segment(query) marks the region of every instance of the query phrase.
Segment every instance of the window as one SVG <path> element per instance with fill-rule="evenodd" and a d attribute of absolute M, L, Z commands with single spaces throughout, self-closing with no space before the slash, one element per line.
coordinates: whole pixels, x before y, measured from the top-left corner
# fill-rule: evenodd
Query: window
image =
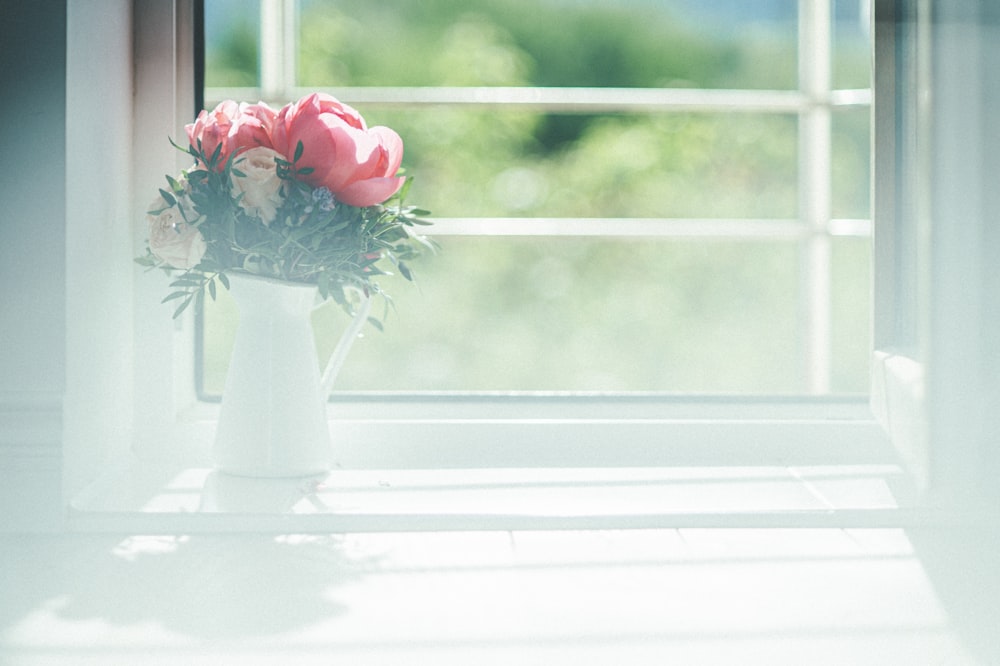
<path fill-rule="evenodd" d="M 438 476 L 439 483 L 462 480 L 476 467 L 486 489 L 508 485 L 514 472 L 499 468 L 534 468 L 516 477 L 530 484 L 562 476 L 560 483 L 594 482 L 613 485 L 639 479 L 638 485 L 673 483 L 686 475 L 706 489 L 706 479 L 725 477 L 744 464 L 757 470 L 750 484 L 775 482 L 809 494 L 818 486 L 855 483 L 851 477 L 833 478 L 795 467 L 801 477 L 789 479 L 793 465 L 877 465 L 869 481 L 883 490 L 888 477 L 898 476 L 878 426 L 871 421 L 863 402 L 829 397 L 663 395 L 656 392 L 486 394 L 467 392 L 415 394 L 400 402 L 385 398 L 338 402 L 330 411 L 342 442 L 340 465 L 370 482 L 373 470 L 395 470 L 419 486 L 426 482 L 402 470 L 463 470 Z M 257 528 L 266 523 L 290 529 L 469 527 L 489 511 L 458 516 L 433 513 L 385 515 L 340 514 L 316 507 L 321 516 L 258 515 L 246 504 L 235 509 L 238 519 L 207 510 L 196 515 L 207 472 L 202 457 L 213 428 L 213 406 L 193 401 L 190 357 L 193 338 L 190 320 L 170 321 L 170 314 L 157 307 L 163 284 L 143 276 L 134 282 L 134 366 L 124 370 L 132 375 L 135 399 L 134 438 L 141 462 L 168 460 L 165 465 L 142 467 L 123 484 L 98 487 L 77 503 L 79 525 L 121 526 L 122 496 L 137 525 L 150 525 L 147 514 L 179 529 Z M 812 233 L 797 219 L 651 218 L 638 215 L 602 218 L 543 216 L 534 219 L 482 215 L 477 219 L 457 216 L 440 222 L 450 241 L 472 235 L 506 237 L 508 224 L 528 241 L 569 228 L 572 236 L 618 237 L 625 228 L 637 237 L 696 237 L 699 243 L 722 236 L 739 245 L 758 241 L 749 229 L 808 257 L 813 242 L 834 244 L 844 232 L 864 238 L 868 224 L 853 217 L 837 217 L 823 233 Z M 137 79 L 136 136 L 175 135 L 190 116 L 191 58 L 189 2 L 174 6 L 136 5 Z M 831 94 L 832 105 L 808 105 L 799 91 L 656 90 L 652 104 L 665 106 L 672 116 L 679 110 L 744 118 L 748 114 L 775 115 L 793 124 L 796 145 L 799 141 L 798 116 L 818 110 L 865 110 L 867 92 Z M 858 516 L 853 506 L 823 505 L 800 514 L 779 503 L 739 504 L 745 496 L 737 494 L 721 505 L 700 504 L 690 513 L 639 512 L 629 525 L 732 524 L 734 512 L 742 524 L 825 524 L 887 520 L 884 514 Z M 135 192 L 151 191 L 172 160 L 183 161 L 169 146 L 136 146 Z M 535 525 L 580 527 L 622 525 L 622 514 L 598 515 L 584 510 L 573 519 L 554 515 L 493 514 L 493 528 L 525 520 Z M 460 96 L 474 91 L 438 87 L 431 91 L 406 88 L 394 90 L 347 89 L 340 95 L 362 107 L 368 94 L 373 105 L 393 108 L 376 94 L 407 94 L 405 105 L 420 104 L 420 94 L 460 95 L 458 99 L 425 98 L 425 104 L 465 104 Z M 555 97 L 530 102 L 567 110 L 562 94 L 572 94 L 571 103 L 602 107 L 604 91 L 572 87 L 563 91 L 530 90 Z M 614 120 L 633 115 L 633 110 L 617 108 Z M 649 100 L 638 99 L 643 116 L 649 115 Z M 163 25 L 178 25 L 176 43 Z M 509 96 L 495 102 L 506 107 L 519 103 Z M 793 173 L 808 169 L 795 157 Z M 649 89 L 623 92 L 643 98 Z M 255 95 L 238 91 L 230 97 L 251 98 Z M 504 96 L 526 91 L 503 88 Z M 722 476 L 700 476 L 699 468 Z M 777 467 L 780 479 L 768 477 Z"/>
<path fill-rule="evenodd" d="M 130 264 L 142 243 L 136 222 L 164 173 L 186 167 L 176 150 L 149 137 L 178 136 L 193 107 L 191 1 L 152 3 L 118 0 L 116 12 L 82 2 L 67 5 L 67 58 L 49 59 L 47 76 L 67 78 L 65 259 L 67 299 L 52 299 L 52 312 L 23 311 L 24 320 L 7 322 L 22 334 L 52 322 L 38 343 L 55 351 L 37 377 L 51 382 L 52 392 L 34 396 L 23 385 L 5 399 L 0 447 L 6 504 L 4 529 L 64 526 L 68 506 L 71 527 L 137 531 L 241 529 L 355 529 L 371 517 L 342 515 L 343 522 L 312 521 L 313 516 L 192 514 L 204 479 L 202 453 L 212 432 L 213 409 L 193 396 L 191 321 L 171 321 L 169 309 L 158 307 L 164 284 Z M 999 96 L 995 76 L 1000 50 L 983 9 L 954 2 L 935 3 L 935 21 L 925 0 L 875 2 L 877 189 L 889 198 L 875 200 L 876 351 L 890 356 L 875 368 L 876 408 L 898 445 L 915 439 L 926 489 L 921 506 L 996 493 L 997 454 L 998 296 L 995 271 L 997 190 L 991 179 L 1000 169 L 991 120 Z M 694 467 L 801 462 L 819 465 L 894 462 L 869 414 L 848 401 L 744 397 L 739 400 L 627 395 L 515 395 L 503 400 L 466 395 L 426 395 L 407 403 L 337 404 L 330 415 L 356 445 L 347 447 L 342 465 L 353 469 L 507 467 L 531 464 L 535 471 L 592 467 L 611 479 L 624 468 L 670 466 L 682 474 Z M 914 514 L 841 511 L 837 507 L 799 513 L 755 507 L 742 514 L 646 515 L 643 525 L 903 524 Z M 64 225 L 18 226 L 19 240 L 47 247 Z M 903 213 L 913 194 L 896 187 L 901 175 L 924 188 L 917 217 Z M 918 372 L 914 383 L 889 362 L 896 357 Z M 116 475 L 118 463 L 131 463 L 130 451 L 140 463 L 130 474 Z M 8 349 L 3 368 L 20 368 L 24 360 Z M 586 526 L 553 516 L 534 525 Z M 919 119 L 917 137 L 906 132 L 901 116 Z M 995 502 L 965 514 L 978 517 L 995 515 Z M 31 25 L 44 26 L 53 17 L 31 10 Z M 124 130 L 104 133 L 95 147 L 93 128 L 108 125 Z M 14 213 L 27 219 L 37 211 L 14 203 Z M 913 154 L 901 151 L 899 140 L 913 137 Z M 414 527 L 410 517 L 396 515 L 395 527 Z M 620 516 L 606 516 L 595 524 L 621 525 Z M 894 323 L 901 312 L 914 315 L 899 328 Z M 912 292 L 913 308 L 896 310 Z M 890 241 L 911 242 L 909 252 Z M 422 528 L 436 519 L 426 513 Z"/>
<path fill-rule="evenodd" d="M 319 88 L 357 106 L 371 122 L 394 126 L 408 143 L 405 165 L 417 178 L 410 198 L 431 210 L 446 251 L 417 267 L 421 285 L 387 284 L 397 305 L 384 334 L 373 333 L 356 345 L 338 383 L 341 398 L 365 392 L 528 392 L 705 393 L 729 395 L 861 394 L 867 391 L 869 342 L 868 73 L 867 12 L 860 2 L 786 2 L 749 8 L 730 3 L 673 2 L 640 7 L 586 2 L 405 3 L 262 0 L 259 13 L 246 13 L 246 4 L 207 0 L 207 107 L 224 98 L 282 103 Z M 205 395 L 220 393 L 235 318 L 226 299 L 206 312 L 199 376 Z M 332 307 L 319 315 L 320 339 L 333 342 L 344 320 Z"/>

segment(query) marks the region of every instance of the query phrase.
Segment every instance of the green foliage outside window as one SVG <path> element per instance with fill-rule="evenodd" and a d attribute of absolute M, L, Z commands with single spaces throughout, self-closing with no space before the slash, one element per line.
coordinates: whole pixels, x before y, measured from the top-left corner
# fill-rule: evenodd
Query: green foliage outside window
<path fill-rule="evenodd" d="M 800 260 L 795 241 L 736 241 L 515 237 L 447 237 L 442 254 L 416 264 L 417 287 L 400 280 L 386 286 L 397 304 L 383 334 L 372 330 L 356 345 L 338 383 L 342 390 L 630 390 L 793 393 L 804 389 L 798 304 Z M 404 166 L 414 178 L 411 197 L 440 217 L 547 217 L 794 218 L 797 214 L 797 118 L 790 114 L 544 114 L 513 110 L 445 108 L 398 109 L 360 108 L 370 123 L 396 128 L 406 143 Z M 690 3 L 675 8 L 668 2 L 397 0 L 301 1 L 297 85 L 311 87 L 376 85 L 658 87 L 793 89 L 796 85 L 795 13 L 765 25 L 744 21 L 716 31 L 690 17 Z M 863 239 L 836 239 L 834 246 L 833 391 L 857 392 L 867 389 L 869 244 Z M 868 218 L 868 116 L 864 108 L 835 115 L 832 175 L 833 217 Z M 257 27 L 252 19 L 213 22 L 210 0 L 207 86 L 255 85 Z M 225 299 L 207 314 L 206 390 L 220 390 L 225 369 L 226 346 L 234 315 Z M 834 68 L 837 85 L 867 87 L 867 45 L 840 30 Z M 337 309 L 317 312 L 318 346 L 327 351 L 345 322 Z"/>

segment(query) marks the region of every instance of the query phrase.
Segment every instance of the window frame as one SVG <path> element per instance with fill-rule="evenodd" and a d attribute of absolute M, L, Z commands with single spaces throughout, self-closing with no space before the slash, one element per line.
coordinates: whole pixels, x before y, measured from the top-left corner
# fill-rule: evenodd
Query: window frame
<path fill-rule="evenodd" d="M 1000 491 L 994 481 L 1000 469 L 998 402 L 1000 311 L 996 310 L 1000 287 L 991 265 L 1000 249 L 994 217 L 1000 199 L 989 177 L 1000 169 L 1000 145 L 988 121 L 1000 102 L 1000 88 L 991 69 L 1000 64 L 997 13 L 978 1 L 877 0 L 872 10 L 875 41 L 874 139 L 877 143 L 873 199 L 876 228 L 874 238 L 876 327 L 874 333 L 872 407 L 914 479 L 923 506 L 986 520 L 996 517 Z"/>
<path fill-rule="evenodd" d="M 343 395 L 329 406 L 331 421 L 362 422 L 382 433 L 368 438 L 366 454 L 344 458 L 365 466 L 377 460 L 390 460 L 403 423 L 412 439 L 427 442 L 426 461 L 440 459 L 442 465 L 457 464 L 439 456 L 470 437 L 457 433 L 456 425 L 477 429 L 479 440 L 502 443 L 511 423 L 563 424 L 568 432 L 594 423 L 594 413 L 607 414 L 598 421 L 637 421 L 647 426 L 638 441 L 641 449 L 660 439 L 663 429 L 695 427 L 682 439 L 711 445 L 720 435 L 713 424 L 772 428 L 781 447 L 803 439 L 798 427 L 868 428 L 872 422 L 865 397 L 824 395 L 762 396 L 573 393 L 423 392 Z M 799 156 L 804 175 L 817 183 L 818 193 L 804 198 L 804 221 L 765 221 L 770 227 L 747 234 L 746 227 L 726 220 L 655 220 L 663 235 L 747 235 L 758 233 L 797 237 L 804 246 L 803 256 L 818 259 L 820 268 L 829 269 L 829 242 L 833 234 L 868 234 L 868 221 L 830 220 L 828 170 L 814 171 L 818 156 L 829 158 L 829 125 L 831 108 L 869 104 L 866 91 L 832 91 L 830 85 L 830 15 L 828 9 L 816 16 L 814 0 L 799 0 L 806 30 L 800 30 L 802 44 L 825 40 L 817 50 L 822 56 L 803 64 L 803 87 L 799 91 L 569 90 L 571 99 L 564 99 L 564 91 L 529 91 L 491 90 L 506 102 L 510 94 L 528 94 L 525 104 L 562 109 L 572 106 L 602 107 L 610 97 L 625 95 L 624 107 L 636 103 L 646 108 L 700 110 L 768 110 L 804 115 L 825 134 Z M 158 336 L 164 346 L 168 329 L 173 340 L 171 366 L 174 377 L 171 401 L 184 422 L 203 424 L 212 420 L 218 407 L 200 402 L 188 387 L 193 373 L 183 362 L 197 346 L 197 323 L 187 316 L 167 327 L 151 313 L 159 299 L 147 295 L 148 329 L 138 335 Z M 290 86 L 293 74 L 286 58 L 262 65 L 262 90 L 227 90 L 222 92 L 279 97 L 307 92 Z M 479 89 L 409 89 L 393 104 L 438 104 L 442 95 L 460 103 L 480 103 L 492 92 Z M 277 43 L 276 52 L 285 53 L 290 47 L 279 36 L 293 29 L 294 0 L 262 0 L 262 11 L 275 17 L 275 34 L 261 36 Z M 147 108 L 171 109 L 176 136 L 188 120 L 184 111 L 194 100 L 178 86 L 173 106 L 150 99 Z M 194 60 L 183 51 L 192 45 L 180 38 L 172 57 L 176 81 L 193 82 Z M 386 102 L 393 90 L 377 89 L 339 89 L 333 92 L 349 103 Z M 551 435 L 529 436 L 540 458 L 571 466 L 575 464 L 562 445 L 545 454 Z M 806 272 L 812 286 L 803 290 L 815 294 L 817 285 L 828 293 L 810 318 L 818 322 L 829 322 L 829 278 Z M 178 35 L 194 30 L 197 3 L 190 0 L 174 0 L 189 9 L 177 12 Z M 596 234 L 624 220 L 559 220 L 559 224 L 597 227 Z M 137 173 L 154 174 L 144 180 L 153 181 L 167 161 L 163 150 L 147 155 L 150 162 L 159 159 L 161 168 L 140 164 Z M 435 220 L 435 226 L 453 234 L 469 220 Z M 141 414 L 138 420 L 155 424 L 151 430 L 169 431 L 161 415 Z M 510 220 L 487 219 L 478 221 L 494 232 Z M 164 442 L 147 431 L 150 451 L 160 449 Z M 642 233 L 649 233 L 649 220 L 630 220 Z M 827 373 L 822 372 L 811 382 L 816 394 Z M 597 455 L 609 465 L 616 457 L 611 453 Z M 641 457 L 623 455 L 622 459 L 640 465 Z M 496 464 L 503 464 L 503 456 L 485 456 Z M 844 460 L 839 451 L 828 453 L 833 459 Z M 862 438 L 868 445 L 878 446 L 873 437 Z M 173 150 L 172 163 L 183 161 Z M 818 134 L 806 127 L 805 135 Z M 468 458 L 455 453 L 453 460 Z"/>
<path fill-rule="evenodd" d="M 926 248 L 920 248 L 921 227 L 926 227 L 926 140 L 928 108 L 919 102 L 930 84 L 926 52 L 927 8 L 914 2 L 876 2 L 872 18 L 874 40 L 873 67 L 873 218 L 879 221 L 873 235 L 873 260 L 879 268 L 873 281 L 873 310 L 881 316 L 874 318 L 871 401 L 873 413 L 889 434 L 901 457 L 906 461 L 918 485 L 926 490 L 930 482 L 930 457 L 924 410 L 925 392 L 925 372 L 919 320 L 926 285 L 919 283 L 922 263 L 926 262 Z"/>

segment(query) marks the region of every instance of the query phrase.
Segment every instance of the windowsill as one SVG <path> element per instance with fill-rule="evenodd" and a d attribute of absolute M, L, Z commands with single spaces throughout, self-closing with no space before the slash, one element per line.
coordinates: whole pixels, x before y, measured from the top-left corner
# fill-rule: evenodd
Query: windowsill
<path fill-rule="evenodd" d="M 73 504 L 73 520 L 83 529 L 126 528 L 132 531 L 155 524 L 170 531 L 243 531 L 247 529 L 316 532 L 371 532 L 465 530 L 600 529 L 712 526 L 870 526 L 898 525 L 906 479 L 902 470 L 894 464 L 861 465 L 616 468 L 536 468 L 424 470 L 337 470 L 320 477 L 289 479 L 256 479 L 232 476 L 207 468 L 169 470 L 139 464 L 109 479 Z"/>
<path fill-rule="evenodd" d="M 678 406 L 674 415 L 660 403 L 653 411 L 668 418 L 654 418 L 641 399 L 616 409 L 619 419 L 594 409 L 590 418 L 569 415 L 578 405 L 562 404 L 563 418 L 543 418 L 521 403 L 514 418 L 495 402 L 484 410 L 485 399 L 454 407 L 453 418 L 417 418 L 421 408 L 413 404 L 392 410 L 393 418 L 376 418 L 371 405 L 344 403 L 330 405 L 337 463 L 327 476 L 286 479 L 256 479 L 237 477 L 214 471 L 208 458 L 217 406 L 201 404 L 184 427 L 183 444 L 164 456 L 137 458 L 91 486 L 71 503 L 71 524 L 78 529 L 186 532 L 262 530 L 319 532 L 426 531 L 434 530 L 597 529 L 694 526 L 898 526 L 911 503 L 907 478 L 878 425 L 871 418 L 855 418 L 852 404 L 825 404 L 827 418 L 790 418 L 801 406 L 760 403 L 730 410 L 728 420 L 712 413 L 722 405 Z"/>

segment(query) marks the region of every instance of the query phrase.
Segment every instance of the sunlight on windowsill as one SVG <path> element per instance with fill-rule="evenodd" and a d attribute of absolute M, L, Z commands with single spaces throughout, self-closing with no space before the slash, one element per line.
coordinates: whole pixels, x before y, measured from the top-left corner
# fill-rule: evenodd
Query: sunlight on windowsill
<path fill-rule="evenodd" d="M 227 518 L 234 526 L 248 520 L 254 525 L 289 524 L 333 531 L 373 531 L 509 529 L 600 529 L 686 525 L 831 525 L 846 520 L 853 524 L 865 524 L 865 518 L 900 509 L 907 478 L 900 467 L 893 464 L 604 468 L 543 468 L 336 470 L 324 476 L 278 479 L 237 477 L 202 466 L 168 473 L 136 469 L 75 504 L 76 514 L 83 522 L 135 518 L 178 520 L 225 530 Z"/>

